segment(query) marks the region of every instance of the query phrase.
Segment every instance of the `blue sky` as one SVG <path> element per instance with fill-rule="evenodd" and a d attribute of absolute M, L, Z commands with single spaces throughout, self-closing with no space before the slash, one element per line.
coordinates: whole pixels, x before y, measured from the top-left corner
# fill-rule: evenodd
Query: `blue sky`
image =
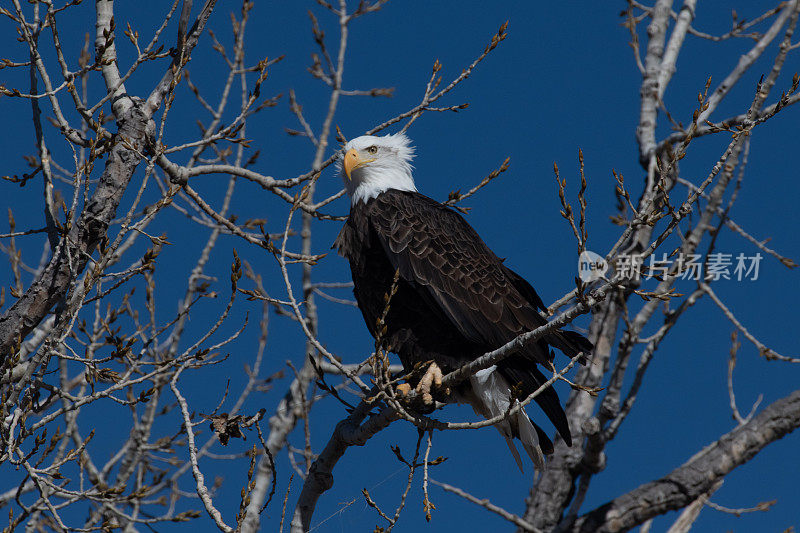
<path fill-rule="evenodd" d="M 419 102 L 435 59 L 441 61 L 446 82 L 472 61 L 501 24 L 509 20 L 509 36 L 443 104 L 471 103 L 459 114 L 425 114 L 408 131 L 417 148 L 415 177 L 420 191 L 442 201 L 452 189 L 468 189 L 510 156 L 510 170 L 463 205 L 472 208 L 467 218 L 493 250 L 532 283 L 547 304 L 571 289 L 577 270 L 576 243 L 562 217 L 551 167 L 557 161 L 572 198 L 577 194 L 577 151 L 583 149 L 588 183 L 588 248 L 604 255 L 621 231 L 607 219 L 615 210 L 613 169 L 623 174 L 636 197 L 642 180 L 634 134 L 638 119 L 640 79 L 619 14 L 625 2 L 394 2 L 352 24 L 344 77 L 346 89 L 395 87 L 394 98 L 344 98 L 334 121 L 350 139 Z M 657 353 L 633 413 L 608 448 L 608 468 L 594 479 L 584 506 L 585 511 L 672 470 L 732 427 L 725 380 L 732 326 L 710 301 L 702 301 L 686 315 Z M 290 177 L 306 171 L 314 152 L 306 139 L 286 136 L 284 128 L 298 128 L 285 95 L 293 87 L 313 128 L 320 127 L 328 90 L 305 71 L 314 47 L 305 10 L 313 10 L 332 42 L 338 37 L 335 21 L 314 2 L 257 3 L 251 15 L 246 55 L 250 60 L 287 54 L 270 72 L 261 94 L 285 94 L 279 104 L 248 121 L 247 133 L 261 153 L 256 169 L 276 177 Z M 796 166 L 789 155 L 796 151 L 798 111 L 790 108 L 754 133 L 746 176 L 731 217 L 752 234 L 792 259 L 800 259 L 800 243 L 793 229 L 798 227 Z M 369 530 L 382 521 L 364 502 L 360 492 L 363 487 L 385 508 L 394 509 L 407 475 L 388 447 L 396 443 L 410 457 L 417 433 L 409 423 L 397 422 L 361 448 L 350 449 L 334 471 L 335 486 L 321 498 L 315 517 L 319 532 Z M 728 478 L 712 500 L 728 507 L 750 507 L 764 500 L 779 500 L 770 512 L 735 517 L 705 508 L 696 524 L 697 531 L 771 531 L 800 526 L 793 483 L 800 475 L 797 434 L 773 444 Z M 430 473 L 435 478 L 522 514 L 532 473 L 520 474 L 495 429 L 436 433 L 432 454 L 450 458 Z M 766 257 L 758 281 L 721 281 L 715 289 L 753 334 L 781 354 L 797 355 L 797 273 Z M 689 36 L 664 101 L 677 120 L 687 123 L 708 75 L 715 87 L 751 44 L 746 40 L 715 44 Z M 225 348 L 232 356 L 224 363 L 187 376 L 183 389 L 196 411 L 209 412 L 217 405 L 229 375 L 233 391 L 244 382 L 243 364 L 251 364 L 257 342 L 260 305 L 241 300 L 218 338 L 237 330 L 249 311 L 252 323 L 238 340 Z M 151 234 L 166 232 L 172 245 L 162 253 L 156 275 L 162 320 L 169 320 L 184 292 L 187 275 L 209 233 L 175 212 L 165 212 L 151 228 Z M 437 507 L 431 525 L 425 525 L 418 478 L 397 531 L 494 530 L 509 526 L 484 510 L 432 486 L 431 498 Z M 766 405 L 796 389 L 800 368 L 761 359 L 754 347 L 743 340 L 735 375 L 737 398 L 744 413 L 761 393 Z M 199 304 L 186 341 L 208 328 L 225 304 L 232 247 L 259 270 L 275 295 L 283 296 L 274 259 L 247 243 L 228 237 L 222 239 L 208 268 L 224 298 Z M 319 300 L 322 343 L 349 363 L 360 361 L 373 345 L 358 311 Z M 5 175 L 27 170 L 19 155 L 35 153 L 29 103 L 2 97 L 0 111 L 16 133 L 0 146 Z M 302 335 L 293 322 L 272 315 L 264 376 L 285 367 L 286 360 L 302 365 Z M 267 218 L 270 232 L 282 228 L 286 208 L 258 186 L 240 179 L 232 206 L 240 218 Z M 39 181 L 22 188 L 8 183 L 0 184 L 20 227 L 42 227 Z M 697 140 L 681 165 L 681 176 L 697 183 L 706 176 L 729 140 L 723 136 Z M 752 2 L 699 2 L 695 27 L 713 34 L 728 30 L 732 3 L 744 19 L 759 14 Z M 208 120 L 185 88 L 167 126 L 168 145 L 194 139 L 197 119 Z M 207 477 L 226 476 L 218 504 L 232 520 L 247 464 L 206 460 Z M 775 43 L 712 117 L 715 121 L 746 110 L 759 76 L 769 71 Z M 204 37 L 189 68 L 193 82 L 208 95 L 220 88 L 223 67 Z M 328 398 L 316 406 L 311 426 L 313 450 L 321 451 L 336 423 L 346 415 L 340 404 Z M 117 28 L 129 23 L 147 37 L 165 5 L 153 1 L 118 7 Z M 93 5 L 87 2 L 61 23 L 62 36 L 69 35 L 67 57 L 76 57 L 86 31 L 93 32 Z M 274 530 L 291 470 L 284 451 L 279 458 L 277 500 L 264 513 L 265 530 Z M 316 270 L 316 281 L 344 281 L 350 278 L 346 262 L 331 253 Z M 210 203 L 218 206 L 227 178 L 204 175 L 192 183 Z M 316 222 L 313 251 L 326 253 L 339 228 L 339 222 Z M 250 398 L 247 411 L 273 410 L 289 382 Z M 132 93 L 147 94 L 162 66 L 146 65 L 127 85 Z M 24 51 L 5 20 L 0 23 L 3 55 L 22 61 Z M 229 3 L 220 3 L 211 24 L 221 41 L 230 47 Z M 727 231 L 718 239 L 718 251 L 751 255 L 758 250 Z M 123 424 L 98 444 L 98 456 L 114 454 L 115 439 L 126 438 Z M 318 181 L 319 199 L 341 188 L 331 168 Z M 43 240 L 38 235 L 21 242 L 25 257 L 36 265 Z M 27 73 L 4 70 L 0 78 L 7 86 L 26 87 Z M 774 92 L 786 88 L 799 65 L 794 51 Z M 437 414 L 448 421 L 473 416 L 468 408 L 453 406 Z M 67 148 L 52 127 L 45 131 L 56 154 L 67 158 Z M 117 41 L 122 65 L 131 57 L 130 45 L 120 36 Z M 251 446 L 254 435 L 246 443 L 235 441 L 216 453 L 231 453 Z M 342 199 L 328 206 L 329 212 L 346 215 L 348 204 Z M 179 423 L 173 416 L 156 429 L 172 433 Z M 654 531 L 666 530 L 674 515 L 655 521 Z M 670 131 L 664 115 L 659 114 L 659 139 Z M 289 498 L 290 509 L 300 490 L 296 475 Z M 118 406 L 102 405 L 114 415 L 127 416 Z M 302 433 L 294 432 L 291 444 L 302 447 Z M 10 271 L 4 262 L 0 274 L 8 281 Z"/>

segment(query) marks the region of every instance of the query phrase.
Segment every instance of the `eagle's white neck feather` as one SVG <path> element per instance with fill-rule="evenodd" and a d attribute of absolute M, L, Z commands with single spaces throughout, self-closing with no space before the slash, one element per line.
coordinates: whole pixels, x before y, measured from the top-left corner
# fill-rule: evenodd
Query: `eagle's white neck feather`
<path fill-rule="evenodd" d="M 406 191 L 417 191 L 412 174 L 412 168 L 411 161 L 414 155 L 414 148 L 410 145 L 410 141 L 402 132 L 394 135 L 378 136 L 362 136 L 354 139 L 347 143 L 343 152 L 354 149 L 372 160 L 353 170 L 349 179 L 343 172 L 342 177 L 347 192 L 351 199 L 351 204 L 355 206 L 359 202 L 367 202 L 384 192 L 391 189 Z M 377 152 L 368 156 L 364 151 L 371 147 L 377 147 Z"/>
<path fill-rule="evenodd" d="M 410 168 L 394 167 L 367 168 L 357 169 L 354 175 L 359 171 L 362 175 L 358 184 L 354 180 L 345 182 L 353 206 L 360 201 L 367 202 L 371 199 L 390 189 L 405 191 L 417 191 Z"/>

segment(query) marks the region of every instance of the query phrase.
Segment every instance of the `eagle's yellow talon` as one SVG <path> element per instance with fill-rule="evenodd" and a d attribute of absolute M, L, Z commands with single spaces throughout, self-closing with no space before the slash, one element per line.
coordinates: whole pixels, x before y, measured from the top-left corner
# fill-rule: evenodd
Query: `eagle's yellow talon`
<path fill-rule="evenodd" d="M 439 366 L 434 362 L 432 362 L 418 384 L 415 390 L 421 395 L 425 405 L 429 405 L 433 404 L 433 397 L 431 393 L 432 389 L 441 387 L 442 383 L 443 374 Z M 449 389 L 446 389 L 444 393 L 449 394 Z"/>

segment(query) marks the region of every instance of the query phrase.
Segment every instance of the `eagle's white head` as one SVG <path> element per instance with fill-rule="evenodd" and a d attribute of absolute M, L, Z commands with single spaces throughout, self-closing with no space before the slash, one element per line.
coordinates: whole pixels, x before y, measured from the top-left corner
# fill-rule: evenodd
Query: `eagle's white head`
<path fill-rule="evenodd" d="M 339 164 L 345 187 L 353 205 L 360 201 L 365 202 L 389 189 L 416 191 L 412 173 L 411 161 L 415 154 L 409 138 L 401 133 L 392 135 L 380 136 L 366 135 L 353 139 L 346 144 L 343 150 L 344 155 Z"/>

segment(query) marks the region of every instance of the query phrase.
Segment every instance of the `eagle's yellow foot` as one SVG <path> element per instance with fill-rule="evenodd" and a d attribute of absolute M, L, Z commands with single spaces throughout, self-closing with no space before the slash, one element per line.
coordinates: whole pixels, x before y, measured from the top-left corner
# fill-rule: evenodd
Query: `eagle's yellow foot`
<path fill-rule="evenodd" d="M 434 401 L 432 393 L 431 394 L 432 388 L 440 388 L 442 384 L 443 373 L 439 367 L 435 362 L 432 362 L 418 384 L 415 390 L 421 395 L 423 403 L 426 405 L 431 405 Z M 450 394 L 449 388 L 445 388 L 444 392 L 447 396 Z"/>
<path fill-rule="evenodd" d="M 411 390 L 411 386 L 407 383 L 404 383 L 397 385 L 396 389 L 399 394 L 404 397 L 408 395 L 409 394 Z"/>

